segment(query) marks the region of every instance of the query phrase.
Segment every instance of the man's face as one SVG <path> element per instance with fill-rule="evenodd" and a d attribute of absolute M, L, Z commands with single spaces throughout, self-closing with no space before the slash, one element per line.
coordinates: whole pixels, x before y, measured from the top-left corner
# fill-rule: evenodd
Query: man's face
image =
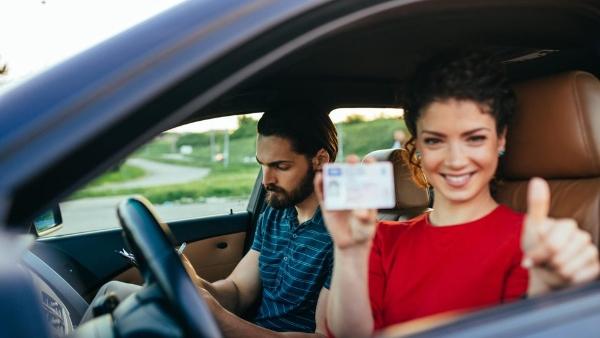
<path fill-rule="evenodd" d="M 276 136 L 265 136 L 259 135 L 257 139 L 256 157 L 258 162 L 262 167 L 263 175 L 263 185 L 267 191 L 266 200 L 273 208 L 279 209 L 284 208 L 298 204 L 303 201 L 313 193 L 313 180 L 315 173 L 311 162 L 303 155 L 296 153 L 292 148 L 291 143 L 287 139 Z"/>

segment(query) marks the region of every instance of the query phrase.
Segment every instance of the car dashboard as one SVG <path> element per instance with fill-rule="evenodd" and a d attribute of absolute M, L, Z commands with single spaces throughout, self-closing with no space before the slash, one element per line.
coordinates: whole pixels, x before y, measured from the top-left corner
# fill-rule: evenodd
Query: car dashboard
<path fill-rule="evenodd" d="M 62 337 L 71 334 L 83 316 L 89 304 L 58 274 L 40 258 L 30 251 L 26 251 L 22 258 L 22 263 L 29 274 L 33 283 L 35 292 L 41 304 L 41 308 L 43 316 L 52 337 Z"/>

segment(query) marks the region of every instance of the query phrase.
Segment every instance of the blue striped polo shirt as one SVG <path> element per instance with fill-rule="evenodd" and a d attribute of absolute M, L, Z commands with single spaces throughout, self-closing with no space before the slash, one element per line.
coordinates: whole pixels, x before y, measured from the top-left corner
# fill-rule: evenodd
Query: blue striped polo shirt
<path fill-rule="evenodd" d="M 275 209 L 268 207 L 259 218 L 253 244 L 252 249 L 260 252 L 259 261 L 259 268 L 262 285 L 262 299 L 254 322 L 258 325 L 272 330 L 284 332 L 289 331 L 315 332 L 315 310 L 320 291 L 323 287 L 329 288 L 333 263 L 333 247 L 330 235 L 324 225 L 320 209 L 317 209 L 313 218 L 299 225 L 296 208 Z"/>

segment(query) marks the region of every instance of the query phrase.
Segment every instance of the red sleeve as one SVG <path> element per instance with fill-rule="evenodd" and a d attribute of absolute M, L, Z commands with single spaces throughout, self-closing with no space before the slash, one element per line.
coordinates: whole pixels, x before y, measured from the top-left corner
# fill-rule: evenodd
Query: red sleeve
<path fill-rule="evenodd" d="M 513 300 L 517 300 L 522 298 L 526 295 L 528 286 L 528 270 L 521 267 L 520 262 L 510 270 L 508 274 L 502 299 L 503 299 L 503 302 L 509 302 Z"/>
<path fill-rule="evenodd" d="M 382 252 L 382 245 L 383 243 L 381 233 L 382 228 L 381 223 L 377 226 L 377 231 L 374 237 L 369 259 L 369 263 L 368 282 L 370 301 L 375 330 L 384 327 L 383 316 L 384 294 L 386 278 L 383 261 Z"/>
<path fill-rule="evenodd" d="M 326 334 L 328 338 L 335 338 L 335 337 L 331 331 L 328 325 L 327 319 L 325 316 L 325 324 Z"/>
<path fill-rule="evenodd" d="M 511 263 L 511 267 L 508 271 L 502 297 L 502 302 L 508 302 L 521 299 L 527 292 L 529 280 L 529 271 L 521 266 L 521 264 L 523 257 L 523 252 L 520 247 L 521 238 L 521 232 L 523 224 L 523 215 L 516 222 L 521 224 L 519 226 L 518 236 L 516 237 L 513 249 L 515 253 Z"/>

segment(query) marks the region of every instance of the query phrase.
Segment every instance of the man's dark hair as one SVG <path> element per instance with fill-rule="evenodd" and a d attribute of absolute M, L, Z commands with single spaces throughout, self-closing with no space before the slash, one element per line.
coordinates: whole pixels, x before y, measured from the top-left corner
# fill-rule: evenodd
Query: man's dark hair
<path fill-rule="evenodd" d="M 320 149 L 324 149 L 329 155 L 331 162 L 335 161 L 338 150 L 337 133 L 334 125 L 328 115 L 326 110 L 322 109 L 310 104 L 302 103 L 289 103 L 284 106 L 280 106 L 266 111 L 258 122 L 257 129 L 258 134 L 265 136 L 277 136 L 289 140 L 294 151 L 305 156 L 310 159 L 315 156 Z"/>

